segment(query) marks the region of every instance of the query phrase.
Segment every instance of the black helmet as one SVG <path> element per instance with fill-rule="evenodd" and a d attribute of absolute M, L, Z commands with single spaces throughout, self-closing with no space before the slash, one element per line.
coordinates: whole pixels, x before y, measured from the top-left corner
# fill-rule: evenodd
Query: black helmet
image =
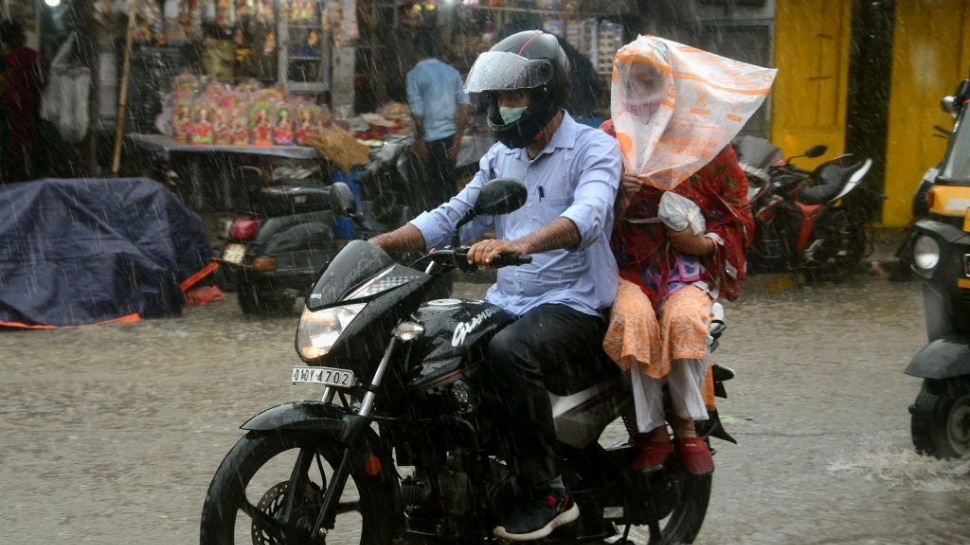
<path fill-rule="evenodd" d="M 488 105 L 488 125 L 498 140 L 510 148 L 518 148 L 528 146 L 537 140 L 542 130 L 565 105 L 569 95 L 569 61 L 555 36 L 535 29 L 514 34 L 500 41 L 487 52 L 480 54 L 466 78 L 465 89 L 466 93 L 483 93 Z M 530 104 L 518 120 L 508 123 L 504 122 L 499 112 L 496 91 L 531 90 Z"/>

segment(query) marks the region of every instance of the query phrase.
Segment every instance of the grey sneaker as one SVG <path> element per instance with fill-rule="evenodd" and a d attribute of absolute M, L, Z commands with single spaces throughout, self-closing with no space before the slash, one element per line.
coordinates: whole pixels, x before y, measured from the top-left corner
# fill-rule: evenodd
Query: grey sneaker
<path fill-rule="evenodd" d="M 578 505 L 574 502 L 570 494 L 564 490 L 549 489 L 542 493 L 525 499 L 506 518 L 503 525 L 494 528 L 493 533 L 497 537 L 511 541 L 531 541 L 545 538 L 556 528 L 573 522 L 578 519 L 580 512 Z"/>

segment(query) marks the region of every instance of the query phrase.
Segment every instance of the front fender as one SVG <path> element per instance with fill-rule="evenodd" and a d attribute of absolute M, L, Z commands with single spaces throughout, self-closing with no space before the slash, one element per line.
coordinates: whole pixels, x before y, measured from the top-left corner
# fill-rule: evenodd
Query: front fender
<path fill-rule="evenodd" d="M 400 512 L 400 494 L 396 471 L 393 460 L 381 439 L 370 426 L 371 419 L 342 411 L 335 407 L 318 401 L 301 401 L 288 403 L 270 408 L 255 416 L 240 427 L 251 432 L 263 433 L 272 432 L 310 433 L 322 439 L 333 441 L 350 448 L 355 460 L 351 463 L 366 464 L 370 456 L 376 456 L 380 461 L 376 475 L 365 468 L 364 472 L 376 479 L 383 491 L 391 499 L 394 513 Z M 358 472 L 358 468 L 350 471 Z"/>
<path fill-rule="evenodd" d="M 921 349 L 913 358 L 905 370 L 905 374 L 915 377 L 927 379 L 944 379 L 964 375 L 970 375 L 970 336 L 959 334 L 950 334 L 934 340 Z"/>
<path fill-rule="evenodd" d="M 276 406 L 259 413 L 243 424 L 240 428 L 251 431 L 308 431 L 334 439 L 345 445 L 353 444 L 363 430 L 369 429 L 369 422 L 367 418 L 344 412 L 331 405 L 316 401 L 299 401 Z"/>

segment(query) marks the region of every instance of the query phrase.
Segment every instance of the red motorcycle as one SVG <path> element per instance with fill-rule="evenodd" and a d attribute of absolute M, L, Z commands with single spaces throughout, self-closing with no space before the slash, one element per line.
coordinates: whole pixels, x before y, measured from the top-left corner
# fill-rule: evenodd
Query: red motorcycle
<path fill-rule="evenodd" d="M 873 160 L 847 153 L 828 161 L 809 171 L 794 165 L 791 160 L 803 157 L 821 157 L 828 149 L 823 145 L 813 146 L 801 154 L 780 161 L 780 149 L 763 139 L 746 135 L 736 143 L 740 162 L 748 175 L 751 205 L 756 224 L 755 235 L 749 251 L 749 265 L 753 272 L 775 272 L 794 271 L 803 272 L 813 279 L 839 279 L 858 269 L 869 248 L 865 227 L 871 219 L 874 202 L 873 193 L 863 182 Z"/>

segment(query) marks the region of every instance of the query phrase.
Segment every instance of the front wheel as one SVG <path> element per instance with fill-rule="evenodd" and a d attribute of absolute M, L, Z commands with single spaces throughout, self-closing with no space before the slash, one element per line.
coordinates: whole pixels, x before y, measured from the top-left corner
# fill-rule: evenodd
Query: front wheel
<path fill-rule="evenodd" d="M 911 432 L 915 449 L 921 454 L 946 459 L 970 456 L 970 379 L 963 377 L 942 380 L 925 380 L 914 404 L 910 407 L 911 417 Z"/>
<path fill-rule="evenodd" d="M 358 462 L 361 456 L 351 450 L 351 473 L 336 506 L 334 527 L 311 536 L 329 483 L 343 456 L 344 448 L 332 442 L 309 434 L 250 432 L 239 440 L 220 465 L 209 487 L 201 518 L 201 545 L 236 545 L 244 543 L 259 545 L 308 544 L 312 543 L 329 544 L 390 545 L 393 537 L 393 503 L 390 495 L 373 478 L 369 480 Z"/>

